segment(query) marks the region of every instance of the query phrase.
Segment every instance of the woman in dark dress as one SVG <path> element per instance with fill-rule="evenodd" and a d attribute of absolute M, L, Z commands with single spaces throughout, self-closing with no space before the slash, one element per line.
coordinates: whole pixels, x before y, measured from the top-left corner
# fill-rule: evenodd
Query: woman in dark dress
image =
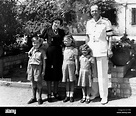
<path fill-rule="evenodd" d="M 62 66 L 63 58 L 62 51 L 63 43 L 63 39 L 65 35 L 65 31 L 59 28 L 62 25 L 63 21 L 63 20 L 59 18 L 55 18 L 52 23 L 52 26 L 44 30 L 42 34 L 39 36 L 42 37 L 45 41 L 47 38 L 48 47 L 46 51 L 47 58 L 45 72 L 45 76 L 44 78 L 47 83 L 48 95 L 48 101 L 50 102 L 52 101 L 51 96 L 51 91 L 52 93 L 51 89 L 52 81 L 54 85 L 53 91 L 53 94 L 56 99 L 60 99 L 60 96 L 58 94 L 58 85 L 60 80 L 61 82 L 62 78 Z"/>

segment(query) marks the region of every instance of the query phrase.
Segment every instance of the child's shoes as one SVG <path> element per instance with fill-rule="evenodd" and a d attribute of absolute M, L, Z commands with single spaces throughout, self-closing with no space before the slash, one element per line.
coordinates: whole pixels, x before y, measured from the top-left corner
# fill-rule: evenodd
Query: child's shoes
<path fill-rule="evenodd" d="M 74 97 L 70 97 L 70 102 L 74 102 Z"/>
<path fill-rule="evenodd" d="M 31 98 L 28 102 L 27 104 L 31 104 L 32 103 L 37 102 L 36 98 Z"/>
<path fill-rule="evenodd" d="M 86 98 L 83 98 L 79 101 L 82 103 L 84 103 L 86 100 Z"/>
<path fill-rule="evenodd" d="M 64 97 L 66 98 L 62 101 L 64 102 L 71 101 L 69 102 L 74 102 L 74 97 Z"/>
<path fill-rule="evenodd" d="M 66 102 L 70 100 L 70 97 L 64 97 L 66 98 L 62 101 L 65 102 Z"/>
<path fill-rule="evenodd" d="M 91 101 L 91 99 L 87 98 L 85 102 L 87 103 L 85 104 L 89 104 Z"/>
<path fill-rule="evenodd" d="M 42 99 L 38 99 L 38 103 L 40 106 L 43 102 Z"/>

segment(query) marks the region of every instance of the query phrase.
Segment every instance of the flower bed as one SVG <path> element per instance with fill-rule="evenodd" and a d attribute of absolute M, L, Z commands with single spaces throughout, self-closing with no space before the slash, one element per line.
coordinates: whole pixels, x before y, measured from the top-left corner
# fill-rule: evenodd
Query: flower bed
<path fill-rule="evenodd" d="M 126 76 L 128 74 L 129 70 L 134 63 L 136 58 L 136 46 L 134 40 L 130 40 L 125 34 L 120 40 L 116 41 L 115 40 L 112 44 L 113 58 L 112 56 L 111 60 L 113 64 L 110 68 L 111 74 L 111 81 L 110 79 L 111 85 L 111 90 L 110 95 L 113 97 L 118 97 L 125 98 L 129 97 L 133 95 L 136 95 L 135 86 L 136 86 L 136 78 L 134 78 Z M 135 82 L 130 81 L 133 80 L 135 81 Z"/>
<path fill-rule="evenodd" d="M 136 52 L 135 47 L 134 40 L 131 40 L 128 38 L 127 37 L 125 34 L 122 38 L 119 38 L 121 39 L 117 41 L 113 41 L 112 44 L 112 49 L 113 55 L 111 59 L 112 63 L 117 66 L 122 66 L 126 65 L 128 61 L 130 61 L 133 56 L 135 53 Z"/>

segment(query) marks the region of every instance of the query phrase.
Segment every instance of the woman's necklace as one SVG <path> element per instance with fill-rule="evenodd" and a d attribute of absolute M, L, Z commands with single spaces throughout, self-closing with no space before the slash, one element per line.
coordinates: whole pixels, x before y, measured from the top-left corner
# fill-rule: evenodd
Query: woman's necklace
<path fill-rule="evenodd" d="M 54 34 L 57 35 L 58 35 L 58 30 L 55 30 L 53 29 Z"/>

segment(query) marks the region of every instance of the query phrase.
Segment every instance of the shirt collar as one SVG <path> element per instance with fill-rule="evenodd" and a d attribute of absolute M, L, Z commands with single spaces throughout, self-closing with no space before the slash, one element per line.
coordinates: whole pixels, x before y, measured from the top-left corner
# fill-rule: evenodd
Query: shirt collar
<path fill-rule="evenodd" d="M 83 55 L 81 56 L 84 58 L 90 59 L 92 57 L 89 55 L 85 56 Z"/>
<path fill-rule="evenodd" d="M 40 48 L 36 49 L 34 49 L 35 52 L 39 52 L 40 50 Z"/>
<path fill-rule="evenodd" d="M 98 21 L 95 21 L 94 18 L 92 18 L 93 22 L 97 23 L 101 22 L 102 18 L 101 16 Z"/>
<path fill-rule="evenodd" d="M 73 46 L 69 46 L 71 47 L 66 47 L 66 49 L 73 49 Z"/>

